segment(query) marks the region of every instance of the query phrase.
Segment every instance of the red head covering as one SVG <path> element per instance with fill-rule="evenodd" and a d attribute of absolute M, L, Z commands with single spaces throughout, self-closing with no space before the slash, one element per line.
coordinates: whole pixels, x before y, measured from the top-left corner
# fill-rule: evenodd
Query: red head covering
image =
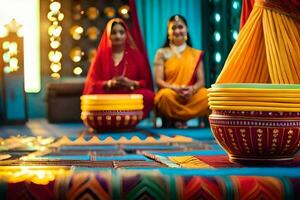
<path fill-rule="evenodd" d="M 153 85 L 150 67 L 147 63 L 147 61 L 145 57 L 136 46 L 136 45 L 129 31 L 128 27 L 123 20 L 119 18 L 116 18 L 111 20 L 107 23 L 106 27 L 102 35 L 99 46 L 98 45 L 97 53 L 90 67 L 87 77 L 83 94 L 93 94 L 106 93 L 103 88 L 103 82 L 111 79 L 115 76 L 119 76 L 123 75 L 133 80 L 139 81 L 141 87 L 147 88 L 153 90 Z M 125 49 L 124 56 L 121 62 L 124 65 L 121 73 L 117 74 L 116 73 L 112 56 L 112 45 L 110 37 L 112 26 L 114 22 L 122 24 L 125 29 L 127 36 L 125 42 Z"/>
<path fill-rule="evenodd" d="M 241 15 L 240 24 L 240 30 L 243 27 L 247 20 L 253 8 L 255 1 L 256 0 L 243 0 L 242 7 Z"/>

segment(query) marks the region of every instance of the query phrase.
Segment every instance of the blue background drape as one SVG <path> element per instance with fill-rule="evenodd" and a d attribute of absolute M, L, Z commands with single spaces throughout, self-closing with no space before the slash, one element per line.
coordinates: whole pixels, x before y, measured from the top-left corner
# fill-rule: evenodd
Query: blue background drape
<path fill-rule="evenodd" d="M 153 71 L 153 63 L 156 52 L 158 48 L 161 48 L 167 36 L 167 24 L 169 17 L 176 14 L 180 14 L 184 16 L 187 20 L 188 24 L 188 28 L 192 42 L 193 48 L 201 49 L 202 45 L 202 33 L 201 27 L 202 23 L 201 14 L 201 0 L 136 0 L 137 13 L 142 31 L 143 36 L 147 51 L 149 60 L 152 67 L 152 73 Z"/>

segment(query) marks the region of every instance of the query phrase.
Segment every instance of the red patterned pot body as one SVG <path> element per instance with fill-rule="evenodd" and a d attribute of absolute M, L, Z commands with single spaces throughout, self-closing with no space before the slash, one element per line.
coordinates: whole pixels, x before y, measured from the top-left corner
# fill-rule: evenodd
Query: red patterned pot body
<path fill-rule="evenodd" d="M 248 111 L 236 111 L 214 110 L 209 118 L 211 129 L 217 141 L 228 154 L 231 161 L 242 162 L 272 162 L 293 160 L 294 155 L 298 152 L 300 144 L 300 112 L 270 112 Z"/>
<path fill-rule="evenodd" d="M 133 129 L 143 117 L 143 111 L 141 110 L 127 110 L 123 111 L 115 110 L 110 111 L 108 110 L 106 111 L 82 111 L 81 116 L 81 118 L 86 126 L 87 126 L 98 132 L 120 130 L 126 130 Z"/>

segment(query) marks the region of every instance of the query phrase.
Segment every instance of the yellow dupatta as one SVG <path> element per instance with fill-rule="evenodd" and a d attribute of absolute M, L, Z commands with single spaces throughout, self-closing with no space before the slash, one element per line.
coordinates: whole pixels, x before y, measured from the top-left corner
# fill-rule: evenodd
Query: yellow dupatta
<path fill-rule="evenodd" d="M 189 84 L 192 79 L 199 62 L 205 52 L 194 49 L 190 47 L 186 47 L 186 48 L 180 57 L 179 57 L 175 54 L 166 61 L 164 66 L 165 70 L 165 81 L 170 84 L 179 85 L 185 85 L 183 86 L 189 85 Z"/>

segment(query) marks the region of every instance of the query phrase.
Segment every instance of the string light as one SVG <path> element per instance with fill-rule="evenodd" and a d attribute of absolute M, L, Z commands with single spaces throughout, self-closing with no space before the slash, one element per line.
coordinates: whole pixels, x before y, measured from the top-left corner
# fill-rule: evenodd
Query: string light
<path fill-rule="evenodd" d="M 99 13 L 98 9 L 95 7 L 89 7 L 86 13 L 87 16 L 89 20 L 94 20 L 98 17 Z"/>
<path fill-rule="evenodd" d="M 18 55 L 18 46 L 16 42 L 14 42 L 4 41 L 2 45 L 2 50 L 3 48 L 4 52 L 2 56 L 3 60 L 6 64 L 4 67 L 4 73 L 10 73 L 15 72 L 20 68 L 18 64 L 19 64 Z"/>
<path fill-rule="evenodd" d="M 0 26 L 0 38 L 5 37 L 8 35 L 8 32 L 6 28 L 2 26 Z"/>
<path fill-rule="evenodd" d="M 84 31 L 83 27 L 82 27 L 78 25 L 75 25 L 70 28 L 70 33 L 73 39 L 76 40 L 80 40 Z"/>
<path fill-rule="evenodd" d="M 81 49 L 80 47 L 75 47 L 71 49 L 70 54 L 71 55 L 69 55 L 72 61 L 76 63 L 80 62 L 84 53 Z"/>
<path fill-rule="evenodd" d="M 86 33 L 89 39 L 89 40 L 94 41 L 98 39 L 98 34 L 99 36 L 100 32 L 97 27 L 93 26 L 92 26 L 87 29 L 87 33 Z"/>
<path fill-rule="evenodd" d="M 118 10 L 119 15 L 123 18 L 128 19 L 129 17 L 129 6 L 127 5 L 122 5 Z"/>
<path fill-rule="evenodd" d="M 233 8 L 237 10 L 239 7 L 239 2 L 238 1 L 234 1 L 232 5 Z"/>
<path fill-rule="evenodd" d="M 55 73 L 59 72 L 61 69 L 61 64 L 59 63 L 60 64 L 56 63 L 52 63 L 50 66 L 51 70 Z"/>
<path fill-rule="evenodd" d="M 216 41 L 219 42 L 221 40 L 221 36 L 219 32 L 215 32 L 214 35 Z"/>
<path fill-rule="evenodd" d="M 110 18 L 116 17 L 115 16 L 116 12 L 114 8 L 112 7 L 108 7 L 104 8 L 104 13 L 105 17 Z"/>
<path fill-rule="evenodd" d="M 235 30 L 235 32 L 234 30 L 232 35 L 234 40 L 237 40 L 238 36 L 238 31 Z"/>
<path fill-rule="evenodd" d="M 222 57 L 220 52 L 216 52 L 215 56 L 215 60 L 218 64 L 219 62 L 220 64 Z"/>
<path fill-rule="evenodd" d="M 219 13 L 215 13 L 215 20 L 216 22 L 220 22 L 221 18 L 221 15 Z"/>
<path fill-rule="evenodd" d="M 78 76 L 82 74 L 83 71 L 81 67 L 79 66 L 78 66 L 73 69 L 73 73 Z"/>
<path fill-rule="evenodd" d="M 49 6 L 49 11 L 47 15 L 48 20 L 52 23 L 51 24 L 48 28 L 48 35 L 50 36 L 49 41 L 50 39 L 50 45 L 51 49 L 48 54 L 48 58 L 50 62 L 51 77 L 57 79 L 61 78 L 60 72 L 62 69 L 61 61 L 62 55 L 61 50 L 60 52 L 59 48 L 61 45 L 61 40 L 62 26 L 60 26 L 60 22 L 64 19 L 64 14 L 60 11 L 61 7 L 61 3 L 57 1 L 53 0 L 51 0 L 51 2 Z"/>

